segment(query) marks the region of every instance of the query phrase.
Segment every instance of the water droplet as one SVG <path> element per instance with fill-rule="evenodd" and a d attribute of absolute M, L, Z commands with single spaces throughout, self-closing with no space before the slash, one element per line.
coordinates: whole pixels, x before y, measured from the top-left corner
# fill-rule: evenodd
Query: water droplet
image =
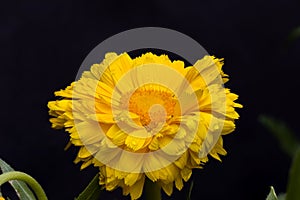
<path fill-rule="evenodd" d="M 215 129 L 213 130 L 218 130 L 220 128 L 218 124 L 217 124 L 216 125 L 215 124 L 213 128 Z"/>

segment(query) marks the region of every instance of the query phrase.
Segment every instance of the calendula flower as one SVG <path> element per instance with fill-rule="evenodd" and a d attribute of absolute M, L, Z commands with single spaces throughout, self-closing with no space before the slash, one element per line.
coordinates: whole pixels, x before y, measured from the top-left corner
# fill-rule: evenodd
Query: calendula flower
<path fill-rule="evenodd" d="M 165 55 L 158 56 L 151 53 L 147 53 L 133 59 L 126 53 L 119 55 L 112 53 L 107 53 L 104 60 L 99 64 L 92 65 L 89 71 L 85 71 L 79 80 L 73 83 L 65 89 L 54 93 L 61 99 L 48 102 L 49 114 L 54 117 L 50 119 L 53 128 L 58 129 L 64 128 L 70 135 L 70 144 L 80 147 L 75 163 L 82 162 L 82 169 L 92 164 L 99 168 L 101 186 L 110 191 L 118 187 L 122 187 L 124 196 L 130 194 L 132 199 L 138 199 L 142 194 L 144 183 L 146 178 L 160 185 L 166 194 L 171 195 L 174 185 L 180 191 L 183 186 L 183 182 L 189 181 L 193 168 L 202 168 L 203 164 L 208 161 L 208 155 L 220 160 L 219 155 L 225 155 L 222 136 L 232 132 L 235 128 L 234 120 L 240 117 L 234 107 L 242 108 L 240 104 L 233 102 L 239 97 L 223 87 L 224 83 L 228 81 L 228 76 L 222 72 L 223 60 L 208 55 L 191 66 L 185 67 L 182 61 L 172 61 Z"/>

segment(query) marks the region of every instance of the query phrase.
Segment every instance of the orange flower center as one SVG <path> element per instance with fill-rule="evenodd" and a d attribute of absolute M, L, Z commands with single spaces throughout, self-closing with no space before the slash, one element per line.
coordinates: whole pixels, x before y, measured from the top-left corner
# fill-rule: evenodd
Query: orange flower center
<path fill-rule="evenodd" d="M 167 88 L 157 84 L 147 84 L 137 89 L 133 92 L 129 98 L 128 103 L 128 107 L 126 106 L 130 112 L 137 114 L 140 118 L 140 123 L 148 130 L 155 128 L 159 124 L 164 123 L 169 119 L 173 117 L 176 107 L 177 102 L 177 98 L 175 97 L 174 93 Z"/>

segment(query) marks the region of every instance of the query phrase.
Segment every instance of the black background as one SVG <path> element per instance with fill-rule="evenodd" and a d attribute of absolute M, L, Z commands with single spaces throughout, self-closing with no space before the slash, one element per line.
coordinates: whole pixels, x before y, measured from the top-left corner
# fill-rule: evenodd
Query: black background
<path fill-rule="evenodd" d="M 193 177 L 195 184 L 191 199 L 218 199 L 243 200 L 265 199 L 271 184 L 279 192 L 285 192 L 291 159 L 282 152 L 273 136 L 259 124 L 257 119 L 259 114 L 266 113 L 286 121 L 299 134 L 299 67 L 300 39 L 287 46 L 286 40 L 290 32 L 300 24 L 300 2 L 295 0 L 243 1 L 170 1 L 96 1 L 76 2 L 68 0 L 60 1 L 11 1 L 1 2 L 0 11 L 1 70 L 0 83 L 0 135 L 0 157 L 9 163 L 16 169 L 29 173 L 41 183 L 50 199 L 71 199 L 81 192 L 97 171 L 93 167 L 80 171 L 79 166 L 72 163 L 77 151 L 74 147 L 64 153 L 63 149 L 68 140 L 68 135 L 62 131 L 52 130 L 49 122 L 47 102 L 55 99 L 53 92 L 65 87 L 74 80 L 78 69 L 85 56 L 97 45 L 105 39 L 126 29 L 148 26 L 164 27 L 179 31 L 191 37 L 201 44 L 210 54 L 225 58 L 224 71 L 232 77 L 227 86 L 240 95 L 239 102 L 245 106 L 239 111 L 241 118 L 237 122 L 237 131 L 225 137 L 225 147 L 228 152 L 222 163 L 211 159 L 203 170 L 194 170 Z M 183 199 L 188 186 L 186 183 L 183 193 L 176 192 L 170 199 Z M 112 199 L 121 194 L 119 189 L 112 195 L 104 194 Z M 9 189 L 6 185 L 5 190 L 10 193 Z"/>

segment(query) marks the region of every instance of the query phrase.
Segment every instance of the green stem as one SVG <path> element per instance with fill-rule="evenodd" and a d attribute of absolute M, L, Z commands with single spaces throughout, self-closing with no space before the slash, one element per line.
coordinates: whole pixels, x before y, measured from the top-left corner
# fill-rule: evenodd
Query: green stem
<path fill-rule="evenodd" d="M 0 186 L 5 183 L 12 180 L 19 180 L 23 181 L 30 186 L 39 200 L 47 200 L 47 197 L 44 191 L 38 182 L 32 177 L 25 173 L 16 171 L 11 171 L 13 172 L 7 172 L 3 174 L 0 175 Z"/>
<path fill-rule="evenodd" d="M 191 200 L 191 196 L 193 187 L 194 185 L 194 181 L 192 180 L 190 184 L 190 187 L 188 193 L 187 200 Z"/>
<path fill-rule="evenodd" d="M 161 188 L 159 184 L 157 183 L 152 182 L 150 179 L 146 178 L 145 182 L 144 191 L 145 200 L 161 200 Z"/>

